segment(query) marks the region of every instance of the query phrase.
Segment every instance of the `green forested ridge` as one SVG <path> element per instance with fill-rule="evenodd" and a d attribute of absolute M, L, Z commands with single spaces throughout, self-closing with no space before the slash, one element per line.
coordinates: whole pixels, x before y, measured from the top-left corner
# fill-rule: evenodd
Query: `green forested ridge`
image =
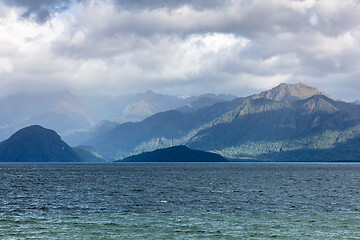
<path fill-rule="evenodd" d="M 247 102 L 210 123 L 195 135 L 188 144 L 191 148 L 213 151 L 232 158 L 263 160 L 281 160 L 285 161 L 300 160 L 306 161 L 315 159 L 324 161 L 347 160 L 360 159 L 358 148 L 356 139 L 360 136 L 360 120 L 357 115 L 356 111 L 349 111 L 347 104 L 337 102 L 323 95 L 316 95 L 305 100 L 278 102 L 265 99 L 258 99 Z M 303 159 L 304 156 L 313 159 Z"/>
<path fill-rule="evenodd" d="M 205 107 L 193 112 L 181 112 L 173 110 L 158 113 L 140 122 L 130 122 L 122 124 L 85 143 L 84 145 L 91 145 L 103 156 L 110 159 L 120 159 L 134 154 L 177 145 L 185 144 L 197 131 L 200 127 L 225 113 L 233 109 L 245 100 L 242 98 L 238 98 L 231 101 L 214 103 L 214 105 Z"/>
<path fill-rule="evenodd" d="M 92 145 L 102 155 L 107 158 L 120 159 L 131 155 L 177 145 L 186 145 L 192 148 L 215 152 L 233 159 L 288 161 L 296 160 L 309 161 L 313 160 L 326 161 L 350 160 L 359 159 L 357 140 L 360 136 L 360 106 L 335 100 L 316 89 L 302 84 L 282 84 L 277 87 L 261 93 L 244 98 L 238 98 L 231 101 L 221 102 L 190 112 L 169 111 L 156 114 L 140 122 L 122 124 L 89 141 L 85 145 Z"/>

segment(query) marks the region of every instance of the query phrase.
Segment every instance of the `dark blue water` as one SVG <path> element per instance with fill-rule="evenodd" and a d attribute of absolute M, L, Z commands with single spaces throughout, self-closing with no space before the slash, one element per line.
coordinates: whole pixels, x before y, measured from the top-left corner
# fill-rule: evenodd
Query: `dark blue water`
<path fill-rule="evenodd" d="M 360 239 L 360 164 L 250 163 L 229 163 L 213 164 L 199 163 L 99 164 L 4 164 L 0 165 L 0 239 L 193 239 L 252 239 Z"/>

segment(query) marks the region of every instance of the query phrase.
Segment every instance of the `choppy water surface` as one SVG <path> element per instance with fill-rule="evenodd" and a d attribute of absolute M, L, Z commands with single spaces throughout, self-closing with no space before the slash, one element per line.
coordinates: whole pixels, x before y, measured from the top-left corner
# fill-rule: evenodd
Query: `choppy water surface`
<path fill-rule="evenodd" d="M 145 239 L 252 239 L 360 239 L 360 164 L 248 163 L 231 163 L 211 164 L 199 163 L 99 164 L 4 164 L 0 165 L 0 239 Z"/>

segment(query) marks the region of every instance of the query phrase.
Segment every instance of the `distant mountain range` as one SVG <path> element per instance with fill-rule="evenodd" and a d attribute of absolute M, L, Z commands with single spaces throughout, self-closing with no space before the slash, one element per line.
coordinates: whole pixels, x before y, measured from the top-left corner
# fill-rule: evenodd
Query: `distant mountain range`
<path fill-rule="evenodd" d="M 172 109 L 176 109 L 206 96 L 212 99 L 224 100 L 228 100 L 235 97 L 228 95 L 207 95 L 183 98 L 159 94 L 150 91 L 133 95 L 126 95 L 113 98 L 93 96 L 79 96 L 71 94 L 70 92 L 65 91 L 51 94 L 21 94 L 0 98 L 0 107 L 1 111 L 0 126 L 0 141 L 7 138 L 16 131 L 24 127 L 31 125 L 40 125 L 47 128 L 53 129 L 73 146 L 78 145 L 88 139 L 96 136 L 98 131 L 102 131 L 105 126 L 109 126 L 130 121 L 139 121 L 156 113 Z"/>
<path fill-rule="evenodd" d="M 216 102 L 210 106 L 200 107 L 196 111 L 180 109 L 158 113 L 139 122 L 121 124 L 85 142 L 86 145 L 91 145 L 104 157 L 112 159 L 118 159 L 148 151 L 179 145 L 186 145 L 192 148 L 215 152 L 235 160 L 306 161 L 335 161 L 360 159 L 358 140 L 360 136 L 360 106 L 335 100 L 318 90 L 301 83 L 297 84 L 282 84 L 268 91 L 242 98 L 237 98 L 233 100 Z"/>
<path fill-rule="evenodd" d="M 48 128 L 54 129 L 58 132 L 64 134 L 69 130 L 83 128 L 90 128 L 93 123 L 90 117 L 86 113 L 79 99 L 67 92 L 60 92 L 53 94 L 39 94 L 35 95 L 19 94 L 0 99 L 1 118 L 0 119 L 0 141 L 6 139 L 16 131 L 27 126 L 36 124 L 44 126 Z"/>
<path fill-rule="evenodd" d="M 168 96 L 160 96 L 149 91 L 136 97 L 140 101 L 151 103 L 159 109 L 170 107 L 176 109 L 156 113 L 140 121 L 122 123 L 121 121 L 105 120 L 86 131 L 76 131 L 66 136 L 73 145 L 82 145 L 75 148 L 69 147 L 54 131 L 38 126 L 27 127 L 15 133 L 8 139 L 0 143 L 0 161 L 83 161 L 100 162 L 125 159 L 133 161 L 155 161 L 154 157 L 176 155 L 179 149 L 185 155 L 192 151 L 183 146 L 179 148 L 174 146 L 184 145 L 192 149 L 216 153 L 234 161 L 360 161 L 360 104 L 348 103 L 337 100 L 314 88 L 300 84 L 281 84 L 273 89 L 249 96 L 232 99 L 232 96 L 218 96 L 210 95 L 188 98 L 188 102 L 180 107 L 175 107 L 178 101 Z M 34 114 L 44 123 L 47 118 L 53 124 L 59 121 L 59 128 L 72 121 L 72 125 L 81 127 L 91 125 L 90 111 L 70 94 L 64 93 L 68 97 L 54 95 L 45 103 L 41 97 L 36 102 L 43 106 L 29 106 L 34 108 Z M 31 113 L 24 107 L 24 113 L 17 113 L 6 106 L 4 111 L 14 115 L 0 121 L 6 122 L 17 116 L 21 119 Z M 44 112 L 44 116 L 35 113 L 47 106 L 52 114 Z M 128 116 L 135 116 L 139 106 L 127 111 Z M 156 109 L 140 103 L 148 109 L 140 112 L 149 114 Z M 143 153 L 163 149 L 150 154 Z M 138 155 L 138 157 L 126 158 L 133 155 Z M 79 121 L 82 119 L 90 124 Z"/>
<path fill-rule="evenodd" d="M 114 128 L 98 135 L 94 138 L 87 141 L 82 144 L 93 146 L 103 157 L 110 159 L 120 159 L 131 155 L 154 150 L 159 148 L 163 148 L 186 143 L 196 132 L 200 127 L 234 108 L 245 100 L 241 98 L 237 98 L 232 101 L 222 102 L 218 102 L 213 105 L 205 107 L 193 112 L 181 112 L 173 110 L 158 113 L 139 122 L 131 122 L 120 124 Z"/>
<path fill-rule="evenodd" d="M 10 138 L 0 143 L 0 162 L 106 162 L 106 160 L 95 151 L 92 147 L 86 146 L 81 146 L 73 148 L 67 145 L 55 131 L 44 128 L 38 125 L 33 125 L 22 129 L 13 134 Z M 126 158 L 121 162 L 228 162 L 227 159 L 218 154 L 197 150 L 192 150 L 185 146 L 176 146 L 157 150 L 152 152 L 148 152 Z"/>

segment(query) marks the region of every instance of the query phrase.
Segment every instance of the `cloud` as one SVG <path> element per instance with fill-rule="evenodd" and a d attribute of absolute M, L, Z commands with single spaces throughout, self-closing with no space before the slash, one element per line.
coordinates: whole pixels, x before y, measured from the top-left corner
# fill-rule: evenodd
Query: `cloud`
<path fill-rule="evenodd" d="M 43 22 L 49 19 L 49 18 L 53 13 L 65 11 L 69 10 L 74 4 L 83 2 L 85 0 L 4 0 L 4 3 L 10 6 L 14 6 L 23 8 L 24 10 L 21 16 L 24 18 L 32 18 L 39 22 Z M 185 6 L 190 6 L 196 9 L 217 8 L 225 5 L 230 1 L 224 0 L 214 0 L 210 1 L 206 0 L 169 0 L 165 1 L 161 0 L 154 0 L 150 1 L 146 0 L 113 0 L 112 4 L 122 9 L 128 9 L 134 11 L 145 9 L 152 9 L 163 8 L 170 9 L 179 8 Z M 103 1 L 93 1 L 100 3 Z"/>
<path fill-rule="evenodd" d="M 0 73 L 8 73 L 13 71 L 14 70 L 14 66 L 11 63 L 8 58 L 3 58 L 1 59 L 0 60 Z"/>
<path fill-rule="evenodd" d="M 154 0 L 150 1 L 146 0 L 114 0 L 114 3 L 122 8 L 134 10 L 151 9 L 163 8 L 172 9 L 180 8 L 186 6 L 190 6 L 195 9 L 200 10 L 212 8 L 217 8 L 222 7 L 229 4 L 231 2 L 228 0 L 214 0 L 210 1 L 206 0 L 169 0 L 165 1 L 161 0 Z"/>
<path fill-rule="evenodd" d="M 72 1 L 70 0 L 4 0 L 4 3 L 10 6 L 13 6 L 23 8 L 23 13 L 20 15 L 25 18 L 32 18 L 40 22 L 43 22 L 49 18 L 51 13 L 64 11 L 64 10 L 68 9 L 69 6 Z"/>
<path fill-rule="evenodd" d="M 24 86 L 41 86 L 37 89 L 68 89 L 81 93 L 104 94 L 118 94 L 143 91 L 149 88 L 160 92 L 184 95 L 197 94 L 208 92 L 222 92 L 244 95 L 270 88 L 281 82 L 296 82 L 301 81 L 332 93 L 336 98 L 355 99 L 360 88 L 358 83 L 360 54 L 360 7 L 356 1 L 274 0 L 230 1 L 183 1 L 107 0 L 101 1 L 89 0 L 75 1 L 61 0 L 47 1 L 3 0 L 0 12 L 0 43 L 2 47 L 0 51 L 0 85 L 6 87 L 9 92 L 18 91 Z M 344 94 L 347 88 L 350 94 Z"/>

